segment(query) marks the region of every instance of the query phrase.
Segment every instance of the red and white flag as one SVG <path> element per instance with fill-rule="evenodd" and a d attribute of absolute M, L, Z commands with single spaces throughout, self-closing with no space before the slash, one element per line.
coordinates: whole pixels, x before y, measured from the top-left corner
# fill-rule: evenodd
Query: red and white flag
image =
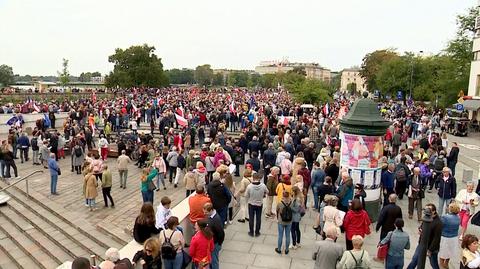
<path fill-rule="evenodd" d="M 132 104 L 132 108 L 134 113 L 136 113 L 138 110 L 135 104 L 133 102 Z"/>
<path fill-rule="evenodd" d="M 92 130 L 92 137 L 96 136 L 95 135 L 95 126 L 93 122 L 90 126 Z"/>
<path fill-rule="evenodd" d="M 235 104 L 234 106 L 234 101 L 232 100 L 231 104 L 229 106 L 230 112 L 235 113 L 236 113 Z"/>
<path fill-rule="evenodd" d="M 342 106 L 339 111 L 338 114 L 338 119 L 342 119 L 346 114 L 347 113 L 347 109 L 346 106 Z"/>
<path fill-rule="evenodd" d="M 40 112 L 42 110 L 35 104 L 37 103 L 33 103 L 33 108 L 36 112 Z"/>
<path fill-rule="evenodd" d="M 326 103 L 323 108 L 323 113 L 327 116 L 329 115 L 330 111 L 329 107 L 329 103 Z"/>
<path fill-rule="evenodd" d="M 288 126 L 289 122 L 289 119 L 288 118 L 284 116 L 280 116 L 279 120 L 279 124 L 281 125 Z"/>
<path fill-rule="evenodd" d="M 184 115 L 184 111 L 183 108 L 179 107 L 178 107 L 175 112 L 177 114 L 182 117 L 186 116 Z"/>
<path fill-rule="evenodd" d="M 186 127 L 188 125 L 188 121 L 182 116 L 176 113 L 175 112 L 175 117 L 177 121 L 178 124 L 184 127 Z"/>

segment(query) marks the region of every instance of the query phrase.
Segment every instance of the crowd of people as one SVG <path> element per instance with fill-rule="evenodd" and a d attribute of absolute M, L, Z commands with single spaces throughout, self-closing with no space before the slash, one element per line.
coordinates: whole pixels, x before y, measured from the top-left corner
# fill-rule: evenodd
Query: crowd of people
<path fill-rule="evenodd" d="M 106 160 L 113 150 L 118 153 L 117 165 L 121 190 L 126 188 L 129 169 L 133 163 L 141 169 L 140 190 L 144 204 L 133 228 L 134 239 L 144 246 L 128 264 L 143 261 L 144 268 L 182 268 L 190 256 L 194 268 L 219 268 L 219 255 L 225 235 L 224 229 L 233 222 L 233 207 L 240 206 L 238 222 L 247 223 L 246 232 L 250 237 L 259 237 L 262 232 L 262 215 L 278 223 L 278 243 L 272 251 L 284 256 L 301 248 L 302 236 L 300 224 L 307 210 L 315 211 L 316 222 L 313 228 L 323 238 L 315 246 L 315 268 L 371 268 L 373 255 L 362 248 L 365 238 L 370 236 L 373 228 L 366 206 L 368 199 L 364 184 L 354 181 L 346 168 L 340 166 L 341 141 L 339 120 L 356 99 L 335 93 L 335 102 L 308 109 L 293 101 L 286 90 L 249 90 L 243 89 L 219 90 L 165 88 L 161 89 L 134 89 L 119 93 L 111 100 L 92 99 L 40 105 L 44 111 L 52 112 L 37 122 L 30 139 L 18 124 L 13 127 L 6 141 L 2 141 L 0 177 L 10 179 L 10 168 L 18 175 L 15 163 L 18 150 L 22 161 L 28 162 L 31 147 L 33 165 L 40 164 L 51 171 L 51 195 L 57 195 L 56 182 L 61 173 L 57 160 L 65 157 L 65 148 L 70 154 L 71 169 L 84 177 L 85 204 L 92 211 L 96 210 L 97 188 L 101 186 L 105 207 L 115 207 L 111 194 L 112 176 Z M 450 258 L 460 257 L 463 268 L 477 268 L 480 263 L 477 238 L 465 231 L 479 201 L 479 188 L 471 181 L 458 191 L 455 170 L 459 154 L 458 144 L 448 141 L 443 121 L 444 112 L 419 106 L 401 104 L 390 101 L 378 105 L 382 116 L 392 122 L 383 139 L 383 155 L 380 159 L 382 207 L 374 230 L 380 231 L 379 246 L 389 245 L 385 260 L 385 268 L 403 268 L 405 262 L 404 251 L 414 244 L 403 230 L 406 218 L 419 220 L 420 243 L 422 238 L 424 212 L 428 211 L 433 220 L 427 246 L 427 255 L 432 268 L 448 268 Z M 184 187 L 190 210 L 190 224 L 196 232 L 192 238 L 185 238 L 178 219 L 172 215 L 170 197 L 163 196 L 158 207 L 154 209 L 154 194 L 163 189 Z M 62 127 L 55 125 L 56 110 L 67 111 L 69 115 Z M 422 247 L 419 243 L 407 268 L 416 268 Z M 408 199 L 407 215 L 397 204 L 397 200 Z M 422 204 L 427 195 L 439 202 Z M 344 233 L 345 247 L 335 242 Z M 149 126 L 150 132 L 140 133 L 141 125 Z"/>

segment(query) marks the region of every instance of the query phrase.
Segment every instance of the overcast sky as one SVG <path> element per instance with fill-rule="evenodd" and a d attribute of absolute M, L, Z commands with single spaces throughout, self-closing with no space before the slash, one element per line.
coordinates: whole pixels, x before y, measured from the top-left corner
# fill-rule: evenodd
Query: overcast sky
<path fill-rule="evenodd" d="M 455 17 L 477 2 L 472 0 L 309 0 L 286 1 L 282 0 L 134 0 L 0 0 L 0 63 L 12 66 L 16 74 L 53 75 L 61 68 L 62 58 L 70 59 L 70 73 L 75 76 L 82 72 L 92 71 L 109 72 L 113 67 L 108 62 L 108 56 L 113 54 L 115 48 L 147 43 L 155 46 L 165 68 L 195 67 L 209 62 L 213 68 L 252 69 L 262 60 L 279 60 L 285 57 L 292 62 L 316 62 L 333 70 L 359 65 L 365 54 L 377 49 L 393 47 L 401 51 L 423 51 L 433 53 L 438 53 L 455 34 Z"/>

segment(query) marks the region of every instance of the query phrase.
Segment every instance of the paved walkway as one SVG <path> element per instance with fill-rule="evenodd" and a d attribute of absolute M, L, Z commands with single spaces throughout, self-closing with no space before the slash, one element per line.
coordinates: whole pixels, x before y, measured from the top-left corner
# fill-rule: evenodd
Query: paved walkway
<path fill-rule="evenodd" d="M 248 223 L 240 223 L 235 220 L 233 224 L 228 226 L 226 230 L 226 239 L 220 256 L 221 268 L 236 269 L 276 268 L 287 269 L 302 269 L 313 268 L 312 254 L 314 250 L 314 245 L 316 240 L 321 240 L 321 237 L 316 235 L 312 227 L 316 213 L 309 209 L 306 214 L 302 219 L 300 224 L 301 234 L 301 243 L 302 247 L 296 250 L 291 249 L 288 255 L 283 254 L 279 255 L 274 250 L 277 244 L 277 224 L 275 219 L 266 219 L 263 213 L 261 232 L 261 236 L 257 237 L 251 237 L 247 234 L 248 230 Z M 411 259 L 418 243 L 419 236 L 418 231 L 419 222 L 415 219 L 408 219 L 408 201 L 405 197 L 403 200 L 399 200 L 398 205 L 402 208 L 402 212 L 405 219 L 405 230 L 410 236 L 411 249 L 405 252 L 405 268 Z M 371 228 L 372 232 L 365 240 L 364 248 L 372 259 L 376 254 L 376 247 L 381 233 L 376 233 L 374 223 Z M 423 202 L 423 205 L 430 203 L 438 204 L 438 197 L 436 193 L 426 193 L 426 197 Z M 469 225 L 468 232 L 479 235 L 480 227 Z M 457 177 L 462 179 L 463 164 L 459 163 L 457 167 L 458 172 Z M 450 268 L 458 268 L 459 258 L 450 261 Z M 345 247 L 345 240 L 344 233 L 338 238 L 337 243 Z M 384 264 L 376 262 L 372 260 L 372 268 L 384 268 Z M 460 181 L 457 181 L 459 191 L 465 185 Z M 427 268 L 431 268 L 427 261 Z M 460 247 L 460 241 L 459 245 L 454 247 Z"/>

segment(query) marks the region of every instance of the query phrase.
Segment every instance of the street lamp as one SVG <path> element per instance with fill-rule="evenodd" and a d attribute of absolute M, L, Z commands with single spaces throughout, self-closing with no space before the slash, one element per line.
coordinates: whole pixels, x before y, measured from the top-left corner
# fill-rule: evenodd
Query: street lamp
<path fill-rule="evenodd" d="M 411 70 L 410 83 L 409 87 L 410 85 L 410 93 L 409 95 L 411 99 L 412 97 L 413 81 L 414 64 L 414 57 L 412 57 L 411 64 Z M 423 50 L 420 50 L 418 54 L 423 54 Z"/>

